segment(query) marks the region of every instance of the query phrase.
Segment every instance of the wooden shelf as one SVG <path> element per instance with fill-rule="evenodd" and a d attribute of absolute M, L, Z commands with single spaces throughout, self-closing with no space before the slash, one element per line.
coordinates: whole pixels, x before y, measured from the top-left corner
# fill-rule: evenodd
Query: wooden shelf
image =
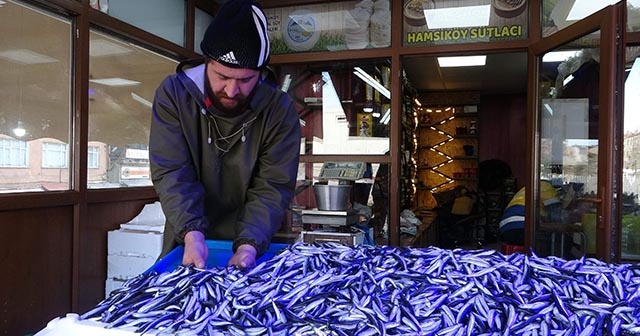
<path fill-rule="evenodd" d="M 454 182 L 450 187 L 464 186 L 470 189 L 477 189 L 478 178 L 477 172 L 479 157 L 478 153 L 479 145 L 478 122 L 479 112 L 462 113 L 463 106 L 450 106 L 454 108 L 438 113 L 432 113 L 423 117 L 418 125 L 418 156 L 423 164 L 418 165 L 418 182 L 417 190 L 431 190 L 435 187 L 442 186 L 438 177 L 431 174 L 431 172 L 444 175 L 446 180 L 450 179 Z M 465 155 L 467 151 L 463 150 L 467 144 L 474 147 L 473 155 Z M 468 173 L 470 168 L 472 173 L 471 177 L 455 177 L 454 174 L 458 175 L 463 172 Z M 442 161 L 441 154 L 451 158 L 452 162 Z M 415 204 L 421 204 L 419 199 Z M 470 130 L 474 134 L 468 134 Z M 440 165 L 446 162 L 446 165 Z"/>

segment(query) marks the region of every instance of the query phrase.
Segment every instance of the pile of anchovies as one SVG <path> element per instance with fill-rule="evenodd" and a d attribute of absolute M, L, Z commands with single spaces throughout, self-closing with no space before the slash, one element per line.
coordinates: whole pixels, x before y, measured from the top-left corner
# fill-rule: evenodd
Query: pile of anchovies
<path fill-rule="evenodd" d="M 508 256 L 493 250 L 451 250 L 436 248 L 403 248 L 365 245 L 351 246 L 333 243 L 310 244 L 294 243 L 273 258 L 245 272 L 234 267 L 206 269 L 183 266 L 160 274 L 148 272 L 130 280 L 81 318 L 102 322 L 106 328 L 128 328 L 136 333 L 159 335 L 486 335 L 640 335 L 640 264 L 607 264 L 592 258 L 569 260 L 516 253 Z"/>

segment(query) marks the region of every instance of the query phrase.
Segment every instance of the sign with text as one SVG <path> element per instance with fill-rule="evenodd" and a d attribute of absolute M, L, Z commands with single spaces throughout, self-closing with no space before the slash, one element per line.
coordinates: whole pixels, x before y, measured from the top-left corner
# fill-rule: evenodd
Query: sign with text
<path fill-rule="evenodd" d="M 403 7 L 404 26 L 403 33 L 403 46 L 413 46 L 468 43 L 526 39 L 528 34 L 528 0 L 405 0 Z"/>

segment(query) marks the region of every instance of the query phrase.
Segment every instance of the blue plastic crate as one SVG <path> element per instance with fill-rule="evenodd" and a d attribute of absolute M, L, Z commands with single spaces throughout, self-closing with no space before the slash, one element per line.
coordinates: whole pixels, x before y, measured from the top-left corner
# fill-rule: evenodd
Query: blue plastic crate
<path fill-rule="evenodd" d="M 232 249 L 233 241 L 215 240 L 207 240 L 206 242 L 209 248 L 209 253 L 206 265 L 207 268 L 218 267 L 225 267 L 233 254 Z M 181 264 L 184 251 L 184 246 L 178 246 L 162 258 L 157 261 L 153 266 L 149 268 L 146 272 L 155 271 L 160 273 L 173 270 Z M 281 251 L 290 245 L 284 244 L 276 244 L 272 243 L 264 254 L 255 261 L 259 263 L 266 261 L 272 258 Z"/>

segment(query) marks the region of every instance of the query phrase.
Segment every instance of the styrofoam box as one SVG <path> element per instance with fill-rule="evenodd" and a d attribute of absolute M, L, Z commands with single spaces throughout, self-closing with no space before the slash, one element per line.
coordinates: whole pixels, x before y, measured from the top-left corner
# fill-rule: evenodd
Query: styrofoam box
<path fill-rule="evenodd" d="M 131 279 L 143 273 L 157 262 L 157 258 L 151 257 L 128 256 L 124 255 L 107 255 L 107 278 L 115 278 L 125 280 Z"/>
<path fill-rule="evenodd" d="M 115 278 L 107 278 L 105 282 L 105 298 L 109 297 L 112 291 L 113 291 L 122 287 L 126 281 L 127 280 Z"/>
<path fill-rule="evenodd" d="M 139 333 L 134 332 L 132 328 L 128 329 L 120 328 L 105 328 L 105 324 L 103 323 L 87 320 L 79 320 L 79 315 L 74 313 L 70 313 L 65 316 L 67 317 L 53 319 L 48 323 L 46 327 L 35 334 L 34 336 L 85 336 L 89 335 L 94 336 L 129 336 L 142 335 Z M 155 332 L 148 332 L 144 335 L 155 335 Z"/>
<path fill-rule="evenodd" d="M 108 255 L 113 255 L 134 256 L 157 259 L 162 250 L 163 234 L 155 232 L 139 231 L 120 229 L 118 230 L 108 231 Z"/>
<path fill-rule="evenodd" d="M 156 202 L 149 204 L 145 205 L 144 207 L 138 215 L 127 223 L 133 224 L 144 225 L 160 225 L 164 226 L 166 219 L 162 210 L 160 202 Z"/>

